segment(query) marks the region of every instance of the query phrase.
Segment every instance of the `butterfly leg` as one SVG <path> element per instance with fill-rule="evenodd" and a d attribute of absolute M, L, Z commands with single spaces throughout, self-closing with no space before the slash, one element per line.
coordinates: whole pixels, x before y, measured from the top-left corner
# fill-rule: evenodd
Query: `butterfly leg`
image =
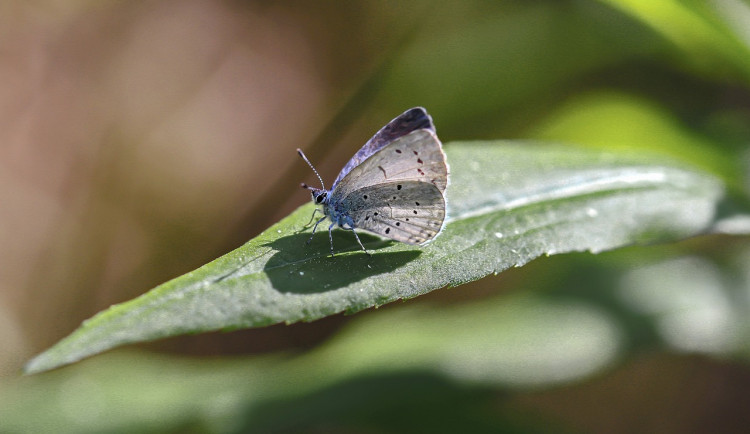
<path fill-rule="evenodd" d="M 332 230 L 335 224 L 336 223 L 331 223 L 331 225 L 329 227 L 329 238 L 331 253 L 331 257 L 335 256 L 334 255 L 333 243 L 332 236 Z"/>
<path fill-rule="evenodd" d="M 305 228 L 310 226 L 313 221 L 316 214 L 316 213 L 321 212 L 320 209 L 316 208 L 315 208 L 311 216 L 311 218 L 308 222 L 308 223 L 304 225 Z"/>
<path fill-rule="evenodd" d="M 363 250 L 368 256 L 372 256 L 368 250 L 364 247 L 357 234 L 354 228 L 349 229 L 352 231 L 356 239 L 360 246 Z"/>
<path fill-rule="evenodd" d="M 310 244 L 314 236 L 315 231 L 316 231 L 318 226 L 322 221 L 326 219 L 325 215 L 324 217 L 320 218 L 315 224 L 312 231 L 311 237 L 307 240 L 306 244 Z"/>

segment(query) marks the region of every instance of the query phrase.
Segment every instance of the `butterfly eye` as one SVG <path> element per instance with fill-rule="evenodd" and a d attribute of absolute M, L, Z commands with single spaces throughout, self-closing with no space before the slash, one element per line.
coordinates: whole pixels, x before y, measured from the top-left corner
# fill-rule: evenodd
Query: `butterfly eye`
<path fill-rule="evenodd" d="M 318 195 L 317 195 L 315 199 L 316 199 L 316 203 L 322 203 L 326 197 L 326 193 L 322 193 Z"/>

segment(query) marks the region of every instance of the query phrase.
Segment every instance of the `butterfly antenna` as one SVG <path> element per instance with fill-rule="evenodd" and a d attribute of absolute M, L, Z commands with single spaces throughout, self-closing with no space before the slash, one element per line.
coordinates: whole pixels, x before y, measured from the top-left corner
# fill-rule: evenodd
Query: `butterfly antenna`
<path fill-rule="evenodd" d="M 298 148 L 297 151 L 298 153 L 301 157 L 309 166 L 313 171 L 318 178 L 320 182 L 323 189 L 324 190 L 325 190 L 325 186 L 321 177 L 305 155 L 302 150 Z M 311 188 L 307 185 L 303 183 L 302 186 L 304 188 L 309 189 Z"/>

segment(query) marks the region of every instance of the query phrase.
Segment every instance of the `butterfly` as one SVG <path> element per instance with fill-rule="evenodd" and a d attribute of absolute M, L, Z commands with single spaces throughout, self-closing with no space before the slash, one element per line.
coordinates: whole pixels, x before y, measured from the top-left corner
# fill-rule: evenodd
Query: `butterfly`
<path fill-rule="evenodd" d="M 313 235 L 321 222 L 329 218 L 331 223 L 328 229 L 332 257 L 334 253 L 332 230 L 337 225 L 343 229 L 352 231 L 361 248 L 369 255 L 354 229 L 362 229 L 390 239 L 414 245 L 422 245 L 434 239 L 441 231 L 445 220 L 446 210 L 445 192 L 448 182 L 448 167 L 441 143 L 437 136 L 432 119 L 423 107 L 415 107 L 401 114 L 378 131 L 345 165 L 334 182 L 331 189 L 327 190 L 320 175 L 301 150 L 296 150 L 319 179 L 322 188 L 318 189 L 302 183 L 301 187 L 310 190 L 313 202 L 322 206 L 323 217 L 316 221 L 312 231 Z M 316 208 L 309 223 L 320 210 Z"/>

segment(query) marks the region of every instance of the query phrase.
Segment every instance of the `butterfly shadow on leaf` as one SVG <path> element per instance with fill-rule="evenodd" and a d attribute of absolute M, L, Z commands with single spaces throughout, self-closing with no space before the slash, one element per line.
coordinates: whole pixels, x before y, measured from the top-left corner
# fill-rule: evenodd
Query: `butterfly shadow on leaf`
<path fill-rule="evenodd" d="M 332 291 L 374 276 L 391 272 L 418 258 L 422 252 L 418 249 L 402 251 L 378 251 L 395 243 L 358 231 L 360 239 L 371 254 L 367 255 L 360 247 L 352 234 L 342 230 L 334 230 L 333 237 L 335 256 L 331 258 L 328 231 L 317 232 L 309 245 L 305 242 L 311 237 L 309 232 L 298 233 L 280 238 L 266 245 L 277 251 L 266 263 L 264 270 L 274 288 L 280 292 L 300 294 L 311 294 Z"/>

